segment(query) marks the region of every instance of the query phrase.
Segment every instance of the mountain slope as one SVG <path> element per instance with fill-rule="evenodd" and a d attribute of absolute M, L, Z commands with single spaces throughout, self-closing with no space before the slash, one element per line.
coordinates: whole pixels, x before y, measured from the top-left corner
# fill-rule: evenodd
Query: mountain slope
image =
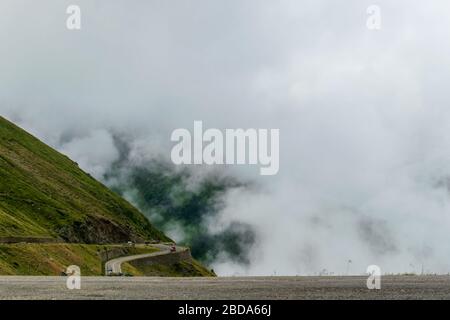
<path fill-rule="evenodd" d="M 78 165 L 67 157 L 51 148 L 23 130 L 0 116 L 0 238 L 18 237 L 51 238 L 73 243 L 114 243 L 126 241 L 161 240 L 165 241 L 170 240 L 153 226 L 142 214 L 129 203 L 81 170 Z"/>

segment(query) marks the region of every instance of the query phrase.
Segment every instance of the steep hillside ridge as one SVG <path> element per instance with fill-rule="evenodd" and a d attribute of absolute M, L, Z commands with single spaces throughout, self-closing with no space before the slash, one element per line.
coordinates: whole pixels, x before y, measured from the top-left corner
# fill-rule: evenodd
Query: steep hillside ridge
<path fill-rule="evenodd" d="M 116 243 L 130 240 L 139 242 L 146 240 L 170 240 L 152 225 L 145 216 L 125 200 L 80 169 L 77 164 L 64 155 L 56 151 L 4 118 L 0 116 L 0 237 L 54 238 L 60 241 L 76 243 Z"/>

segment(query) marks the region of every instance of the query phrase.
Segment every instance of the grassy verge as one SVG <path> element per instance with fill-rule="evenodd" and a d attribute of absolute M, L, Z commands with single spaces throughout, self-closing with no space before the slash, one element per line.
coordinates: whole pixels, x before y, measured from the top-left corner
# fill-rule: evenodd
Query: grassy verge
<path fill-rule="evenodd" d="M 216 276 L 213 272 L 207 269 L 197 261 L 191 258 L 185 260 L 170 264 L 164 264 L 160 263 L 149 265 L 135 264 L 137 263 L 130 262 L 122 264 L 122 269 L 123 273 L 132 275 L 143 276 L 152 276 L 175 277 L 212 277 Z"/>

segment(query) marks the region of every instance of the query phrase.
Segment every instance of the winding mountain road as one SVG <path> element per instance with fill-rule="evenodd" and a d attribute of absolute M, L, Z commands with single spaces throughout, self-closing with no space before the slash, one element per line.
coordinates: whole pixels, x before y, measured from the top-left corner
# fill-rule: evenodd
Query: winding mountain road
<path fill-rule="evenodd" d="M 157 248 L 161 250 L 156 252 L 151 253 L 120 257 L 110 260 L 105 263 L 105 267 L 106 275 L 115 274 L 121 274 L 122 272 L 121 267 L 122 263 L 140 259 L 147 259 L 153 257 L 164 255 L 171 254 L 170 247 L 169 245 L 158 244 L 154 244 L 151 246 Z M 176 252 L 181 252 L 187 250 L 187 248 L 176 246 Z"/>

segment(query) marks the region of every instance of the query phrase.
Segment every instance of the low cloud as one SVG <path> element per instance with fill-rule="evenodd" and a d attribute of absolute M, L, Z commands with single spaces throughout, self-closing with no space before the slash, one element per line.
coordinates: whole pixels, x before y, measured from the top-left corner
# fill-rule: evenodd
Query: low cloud
<path fill-rule="evenodd" d="M 201 215 L 199 224 L 208 240 L 217 245 L 205 257 L 219 274 L 316 274 L 326 269 L 328 273 L 364 273 L 369 264 L 378 264 L 384 272 L 450 272 L 449 237 L 450 117 L 448 84 L 450 80 L 450 44 L 442 40 L 450 37 L 449 3 L 442 1 L 378 1 L 382 17 L 381 31 L 369 31 L 366 26 L 366 10 L 371 2 L 351 0 L 344 5 L 335 1 L 284 0 L 279 2 L 261 0 L 216 2 L 204 1 L 77 1 L 82 10 L 82 31 L 68 31 L 65 27 L 67 1 L 4 0 L 0 5 L 3 17 L 0 21 L 0 112 L 56 148 L 68 154 L 84 168 L 125 195 L 172 234 L 189 240 L 189 229 L 196 217 L 183 218 L 164 226 L 171 218 L 150 210 L 159 207 L 137 201 L 146 190 L 161 191 L 160 185 L 137 188 L 137 178 L 156 174 L 160 180 L 183 176 L 177 186 L 190 197 L 195 197 L 210 179 L 228 187 L 213 195 L 208 214 Z M 202 120 L 207 128 L 280 128 L 280 170 L 277 176 L 260 177 L 256 167 L 244 166 L 171 168 L 168 159 L 171 147 L 170 134 L 175 128 L 191 128 L 194 120 Z M 228 235 L 227 230 L 233 230 L 242 252 L 232 258 L 233 241 L 229 249 L 225 245 Z M 169 197 L 163 198 L 180 211 L 179 199 Z"/>

